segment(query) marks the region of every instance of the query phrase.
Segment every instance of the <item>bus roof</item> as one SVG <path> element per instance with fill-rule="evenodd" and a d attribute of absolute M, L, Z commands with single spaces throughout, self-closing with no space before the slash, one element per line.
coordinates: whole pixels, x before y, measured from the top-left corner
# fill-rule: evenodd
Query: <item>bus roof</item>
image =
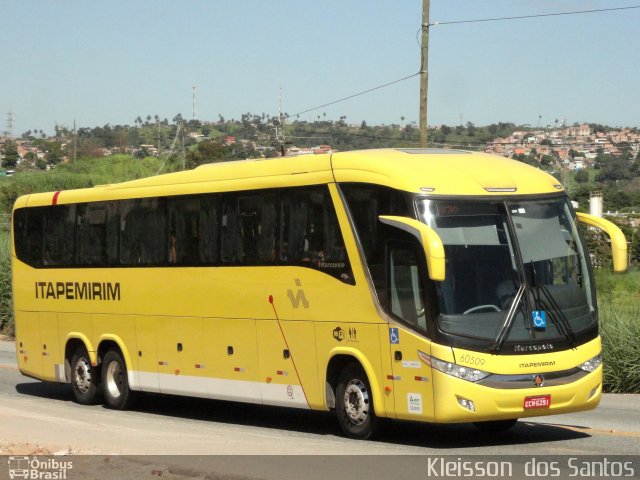
<path fill-rule="evenodd" d="M 45 205 L 127 198 L 162 196 L 268 188 L 297 186 L 338 182 L 356 182 L 382 185 L 410 192 L 434 195 L 478 196 L 516 194 L 541 194 L 561 191 L 562 187 L 554 177 L 538 169 L 520 162 L 496 155 L 458 150 L 434 149 L 377 149 L 270 159 L 248 160 L 207 164 L 192 170 L 161 175 L 137 180 L 85 189 L 30 195 L 28 201 L 28 206 Z M 22 197 L 15 206 L 25 206 L 28 200 Z"/>

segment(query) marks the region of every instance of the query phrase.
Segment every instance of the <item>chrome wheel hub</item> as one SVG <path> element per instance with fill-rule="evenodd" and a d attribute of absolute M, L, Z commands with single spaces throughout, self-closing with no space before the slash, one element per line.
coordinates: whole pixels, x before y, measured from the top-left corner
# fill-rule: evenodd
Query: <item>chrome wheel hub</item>
<path fill-rule="evenodd" d="M 88 392 L 90 388 L 92 383 L 91 374 L 91 366 L 89 362 L 86 358 L 81 357 L 76 364 L 74 379 L 75 384 L 77 388 L 80 393 L 84 394 Z"/>
<path fill-rule="evenodd" d="M 370 405 L 369 394 L 364 383 L 358 379 L 354 379 L 348 383 L 345 390 L 344 399 L 345 412 L 348 419 L 355 425 L 361 425 L 366 421 Z"/>
<path fill-rule="evenodd" d="M 113 361 L 109 365 L 107 369 L 106 378 L 106 387 L 108 392 L 112 398 L 117 398 L 121 395 L 123 382 L 123 374 L 122 370 L 117 362 Z"/>

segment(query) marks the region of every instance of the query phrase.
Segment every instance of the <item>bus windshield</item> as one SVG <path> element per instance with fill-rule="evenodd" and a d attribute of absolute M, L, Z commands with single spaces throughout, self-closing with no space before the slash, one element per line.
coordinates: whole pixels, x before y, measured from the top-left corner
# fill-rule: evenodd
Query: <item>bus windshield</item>
<path fill-rule="evenodd" d="M 417 204 L 420 219 L 438 233 L 444 245 L 446 257 L 445 281 L 437 282 L 436 289 L 438 301 L 438 326 L 441 331 L 453 335 L 491 341 L 496 351 L 505 343 L 548 342 L 561 341 L 574 345 L 576 333 L 595 327 L 597 318 L 593 293 L 584 251 L 570 207 L 564 198 L 529 201 L 444 201 L 419 198 Z"/>

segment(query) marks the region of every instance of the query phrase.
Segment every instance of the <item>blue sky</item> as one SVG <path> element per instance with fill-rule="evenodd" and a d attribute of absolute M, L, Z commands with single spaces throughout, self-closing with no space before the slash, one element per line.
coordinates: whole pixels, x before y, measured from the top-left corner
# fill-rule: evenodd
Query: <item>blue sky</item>
<path fill-rule="evenodd" d="M 197 86 L 197 119 L 239 118 L 243 112 L 276 114 L 281 86 L 284 112 L 293 114 L 418 72 L 420 52 L 417 37 L 421 21 L 421 0 L 275 0 L 271 1 L 173 0 L 0 0 L 2 23 L 0 30 L 0 131 L 5 130 L 8 110 L 13 112 L 14 134 L 37 128 L 51 133 L 55 124 L 84 126 L 132 124 L 137 116 L 157 115 L 171 120 L 178 112 L 191 119 L 193 85 Z M 640 8 L 621 11 L 509 21 L 435 26 L 431 28 L 429 70 L 429 124 L 455 124 L 470 122 L 480 125 L 503 121 L 534 125 L 559 121 L 601 123 L 616 126 L 640 126 Z M 431 0 L 431 21 L 449 21 L 640 5 L 640 0 Z M 320 116 L 336 120 L 345 114 L 349 123 L 390 124 L 418 120 L 418 77 L 299 117 L 310 121 Z"/>

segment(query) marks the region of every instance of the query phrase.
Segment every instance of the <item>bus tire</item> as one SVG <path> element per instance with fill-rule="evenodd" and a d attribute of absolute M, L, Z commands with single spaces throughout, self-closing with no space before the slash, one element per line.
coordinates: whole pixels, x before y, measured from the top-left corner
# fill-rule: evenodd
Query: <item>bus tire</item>
<path fill-rule="evenodd" d="M 98 403 L 100 390 L 99 371 L 97 367 L 92 366 L 87 350 L 83 345 L 76 349 L 71 357 L 71 381 L 72 389 L 76 402 L 83 405 L 90 405 Z"/>
<path fill-rule="evenodd" d="M 484 421 L 482 422 L 474 422 L 474 426 L 478 429 L 483 432 L 491 433 L 495 433 L 504 432 L 512 428 L 516 423 L 519 419 L 509 419 L 507 420 Z"/>
<path fill-rule="evenodd" d="M 372 439 L 376 434 L 380 423 L 375 414 L 371 387 L 363 368 L 358 364 L 350 362 L 341 372 L 339 376 L 336 391 L 336 414 L 340 425 L 343 431 L 348 437 L 356 439 Z"/>
<path fill-rule="evenodd" d="M 106 407 L 119 410 L 125 410 L 131 407 L 133 403 L 135 394 L 129 387 L 126 364 L 120 352 L 113 350 L 109 350 L 105 355 L 102 361 L 102 371 L 104 403 Z"/>

